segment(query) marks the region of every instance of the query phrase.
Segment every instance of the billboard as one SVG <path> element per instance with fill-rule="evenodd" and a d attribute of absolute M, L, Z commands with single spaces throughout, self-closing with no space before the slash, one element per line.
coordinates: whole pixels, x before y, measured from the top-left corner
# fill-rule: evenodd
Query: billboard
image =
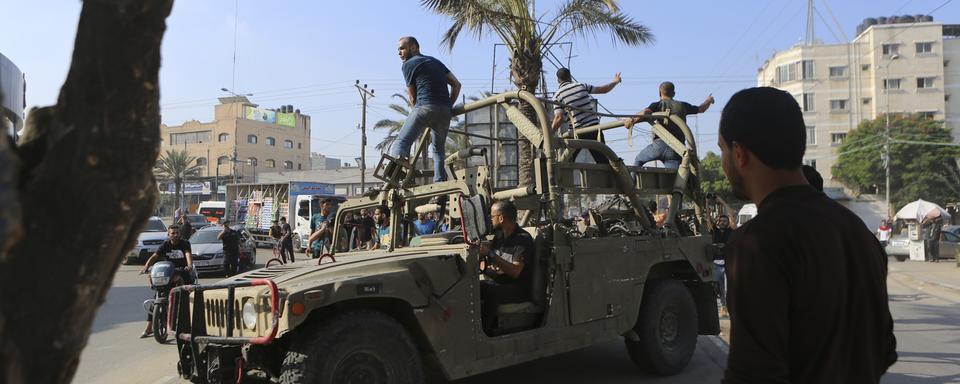
<path fill-rule="evenodd" d="M 277 124 L 277 115 L 275 111 L 247 106 L 245 106 L 245 112 L 244 114 L 246 119 L 264 122 L 272 124 Z"/>
<path fill-rule="evenodd" d="M 182 188 L 182 193 L 185 195 L 196 195 L 200 194 L 205 195 L 211 193 L 211 182 L 184 182 Z M 159 185 L 160 192 L 163 194 L 175 194 L 175 184 L 171 182 L 164 185 Z"/>
<path fill-rule="evenodd" d="M 279 125 L 296 128 L 296 118 L 294 113 L 277 113 L 276 116 L 277 124 Z"/>

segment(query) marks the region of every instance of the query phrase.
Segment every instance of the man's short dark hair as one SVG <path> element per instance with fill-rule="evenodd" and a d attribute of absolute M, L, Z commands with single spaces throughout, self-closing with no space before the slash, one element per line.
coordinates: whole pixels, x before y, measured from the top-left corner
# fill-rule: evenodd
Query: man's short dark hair
<path fill-rule="evenodd" d="M 823 192 L 823 185 L 824 181 L 820 173 L 813 167 L 809 165 L 803 165 L 802 168 L 803 173 L 809 184 L 819 191 Z"/>
<path fill-rule="evenodd" d="M 389 208 L 383 205 L 375 207 L 375 210 L 380 210 L 381 214 L 385 214 L 389 216 L 390 212 Z"/>
<path fill-rule="evenodd" d="M 167 228 L 169 232 L 169 230 L 174 229 L 179 231 L 181 227 L 175 224 L 173 225 L 171 225 Z"/>
<path fill-rule="evenodd" d="M 320 200 L 320 205 L 327 204 L 331 204 L 333 203 L 333 199 L 329 197 L 327 197 Z"/>
<path fill-rule="evenodd" d="M 666 95 L 672 97 L 675 95 L 675 87 L 673 83 L 668 81 L 663 81 L 659 86 L 659 90 L 661 94 Z"/>
<path fill-rule="evenodd" d="M 286 222 L 286 217 L 282 217 L 281 216 L 280 221 Z"/>
<path fill-rule="evenodd" d="M 500 213 L 503 217 L 512 222 L 516 222 L 518 215 L 517 207 L 511 201 L 502 200 L 494 203 L 492 208 Z"/>
<path fill-rule="evenodd" d="M 801 166 L 806 147 L 806 129 L 801 110 L 795 98 L 787 92 L 769 87 L 756 87 L 739 91 L 730 98 L 723 110 L 720 122 L 720 134 L 728 148 L 732 148 L 735 141 L 751 152 L 762 162 L 773 169 L 795 169 Z"/>
<path fill-rule="evenodd" d="M 568 82 L 572 79 L 570 71 L 568 68 L 560 68 L 559 70 L 558 68 L 556 75 L 559 81 L 564 82 Z"/>
<path fill-rule="evenodd" d="M 420 47 L 418 42 L 416 38 L 412 36 L 405 36 L 400 39 L 418 48 Z"/>

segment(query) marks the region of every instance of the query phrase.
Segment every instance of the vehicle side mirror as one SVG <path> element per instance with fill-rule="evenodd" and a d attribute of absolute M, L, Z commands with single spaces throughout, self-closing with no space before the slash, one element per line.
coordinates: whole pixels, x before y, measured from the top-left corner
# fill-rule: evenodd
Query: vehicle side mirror
<path fill-rule="evenodd" d="M 465 234 L 465 242 L 472 244 L 479 242 L 486 234 L 490 233 L 492 229 L 488 215 L 489 210 L 488 205 L 483 196 L 479 195 L 471 197 L 461 195 L 459 199 L 460 209 L 462 220 L 462 227 Z"/>

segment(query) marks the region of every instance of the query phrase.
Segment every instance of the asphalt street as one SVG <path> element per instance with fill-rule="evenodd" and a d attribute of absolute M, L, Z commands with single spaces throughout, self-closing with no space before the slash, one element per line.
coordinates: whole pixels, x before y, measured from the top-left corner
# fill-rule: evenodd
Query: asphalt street
<path fill-rule="evenodd" d="M 922 268 L 946 269 L 946 265 L 934 266 L 909 263 L 891 264 L 891 274 L 888 283 L 891 307 L 894 316 L 900 359 L 883 379 L 882 383 L 960 383 L 960 305 L 960 292 L 940 285 L 925 285 L 914 280 L 933 273 Z M 176 353 L 174 344 L 160 345 L 151 338 L 138 339 L 146 321 L 142 301 L 152 296 L 145 277 L 137 274 L 141 266 L 121 266 L 105 303 L 99 310 L 88 345 L 83 354 L 74 383 L 125 383 L 161 384 L 186 382 L 176 376 Z M 696 383 L 719 382 L 725 362 L 724 344 L 714 337 L 701 337 L 694 357 L 687 369 L 679 375 L 667 378 L 643 375 L 629 362 L 623 342 L 616 341 L 457 381 L 457 384 L 500 382 L 546 383 Z M 258 261 L 262 262 L 268 259 L 271 250 L 259 249 Z M 211 283 L 220 279 L 201 277 L 201 283 Z"/>

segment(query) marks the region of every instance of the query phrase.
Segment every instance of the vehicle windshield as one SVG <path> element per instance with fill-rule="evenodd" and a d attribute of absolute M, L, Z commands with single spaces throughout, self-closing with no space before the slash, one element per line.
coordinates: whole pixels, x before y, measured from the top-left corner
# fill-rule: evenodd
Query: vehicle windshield
<path fill-rule="evenodd" d="M 155 219 L 149 219 L 144 232 L 166 232 L 166 228 L 161 220 Z"/>
<path fill-rule="evenodd" d="M 192 244 L 198 244 L 219 243 L 221 242 L 217 237 L 220 231 L 212 230 L 205 230 L 203 231 L 199 231 L 194 233 L 188 241 Z"/>
<path fill-rule="evenodd" d="M 187 220 L 191 223 L 191 225 L 201 224 L 205 225 L 209 223 L 206 216 L 200 215 L 188 215 L 186 216 Z"/>

